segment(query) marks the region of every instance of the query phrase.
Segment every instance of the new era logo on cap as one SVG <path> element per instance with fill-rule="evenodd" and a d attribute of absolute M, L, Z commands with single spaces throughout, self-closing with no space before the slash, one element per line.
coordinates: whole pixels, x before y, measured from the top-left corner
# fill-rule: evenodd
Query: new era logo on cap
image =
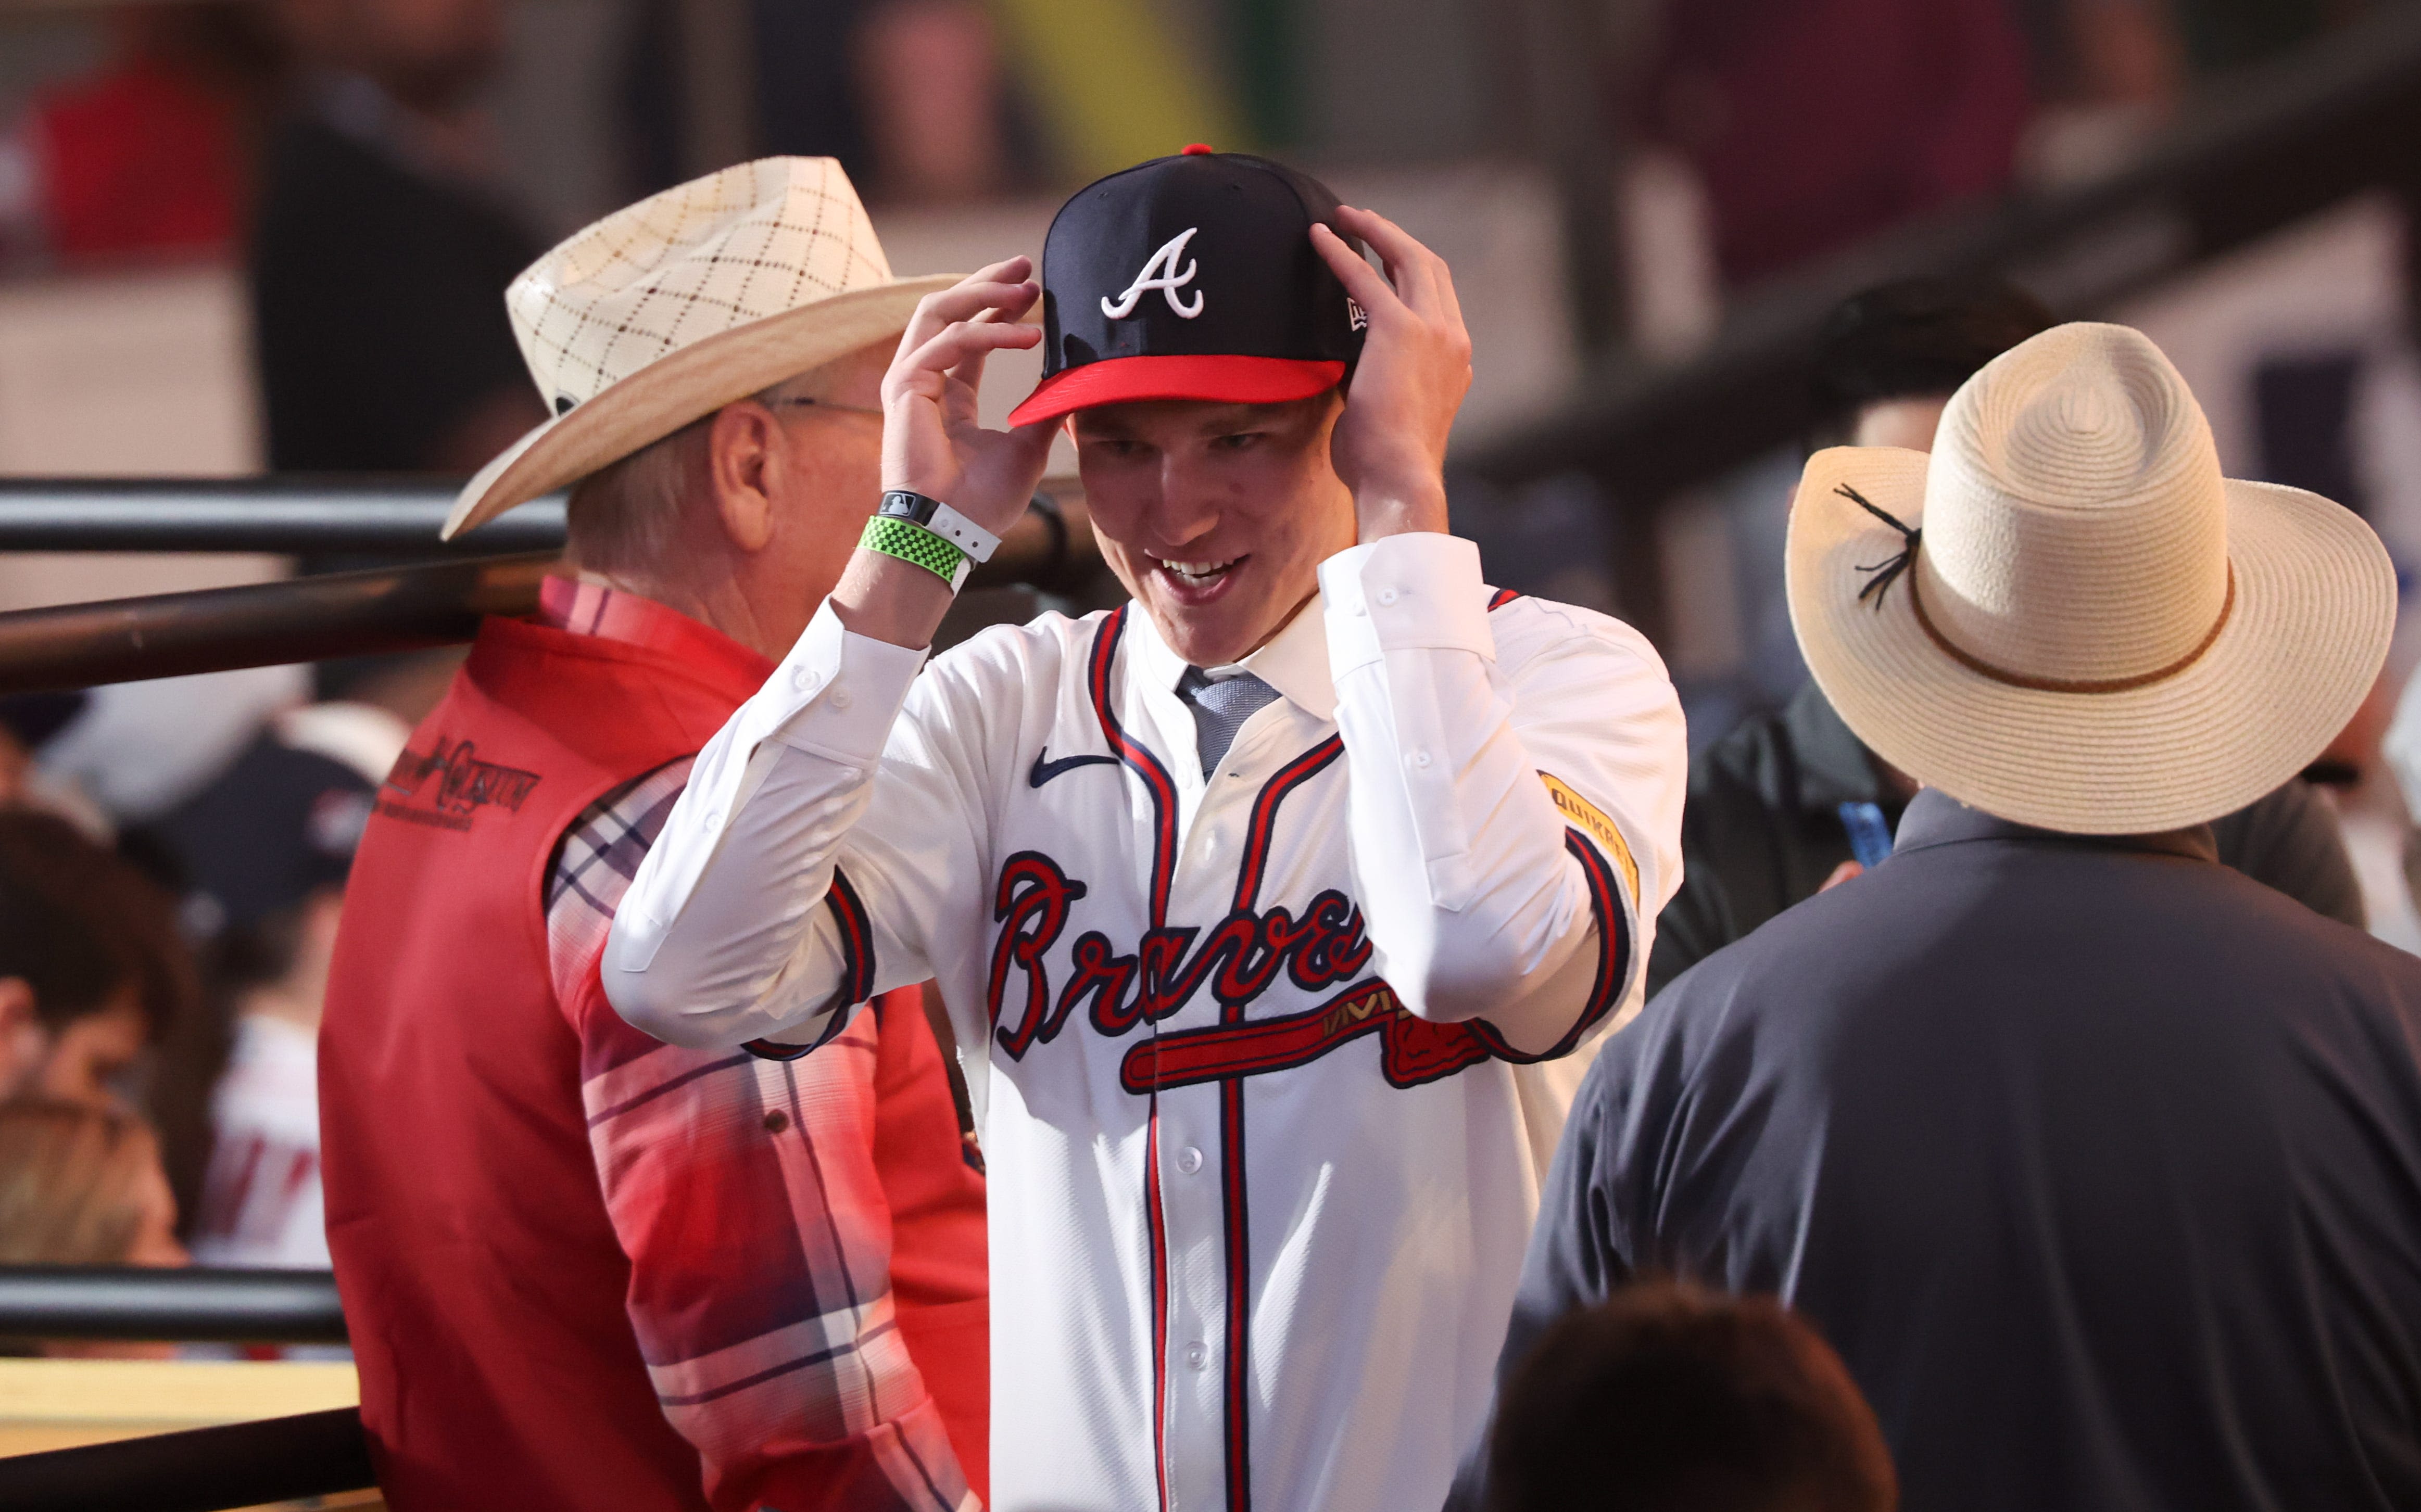
<path fill-rule="evenodd" d="M 1360 351 L 1367 320 L 1309 242 L 1309 227 L 1318 221 L 1338 231 L 1335 196 L 1316 180 L 1268 159 L 1191 148 L 1101 179 L 1074 195 L 1054 220 L 1043 252 L 1044 379 L 1009 418 L 1022 426 L 1098 405 L 1152 399 L 1279 402 L 1320 393 L 1341 382 Z"/>

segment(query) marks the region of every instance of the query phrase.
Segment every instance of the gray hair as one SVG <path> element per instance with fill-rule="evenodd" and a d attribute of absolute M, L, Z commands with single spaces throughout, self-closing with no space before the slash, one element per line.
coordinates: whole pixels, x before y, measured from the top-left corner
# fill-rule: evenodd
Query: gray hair
<path fill-rule="evenodd" d="M 643 583 L 652 580 L 672 553 L 686 507 L 707 494 L 711 463 L 710 432 L 720 408 L 581 479 L 571 487 L 568 507 L 568 542 L 570 561 L 576 569 Z M 738 402 L 773 403 L 796 379 L 773 385 Z"/>
<path fill-rule="evenodd" d="M 579 480 L 570 491 L 568 510 L 568 554 L 576 568 L 606 575 L 650 579 L 671 553 L 687 500 L 704 491 L 710 460 L 708 439 L 714 415 L 710 413 Z"/>

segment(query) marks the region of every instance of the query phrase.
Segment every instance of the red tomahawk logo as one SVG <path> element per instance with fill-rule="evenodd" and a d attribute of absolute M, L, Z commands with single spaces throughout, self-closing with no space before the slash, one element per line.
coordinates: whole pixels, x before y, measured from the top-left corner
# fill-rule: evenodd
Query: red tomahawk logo
<path fill-rule="evenodd" d="M 1121 1063 L 1121 1085 L 1132 1095 L 1287 1069 L 1317 1059 L 1346 1043 L 1376 1031 L 1382 1037 L 1382 1070 L 1392 1086 L 1410 1087 L 1445 1077 L 1488 1058 L 1493 1051 L 1476 1023 L 1436 1023 L 1410 1014 L 1383 980 L 1362 983 L 1320 1005 L 1285 1017 L 1163 1034 L 1132 1046 Z"/>

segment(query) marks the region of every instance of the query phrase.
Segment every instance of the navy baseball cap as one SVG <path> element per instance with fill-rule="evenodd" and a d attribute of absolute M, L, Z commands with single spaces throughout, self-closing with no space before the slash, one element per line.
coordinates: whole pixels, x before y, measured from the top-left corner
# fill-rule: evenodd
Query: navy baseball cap
<path fill-rule="evenodd" d="M 1341 382 L 1361 352 L 1367 320 L 1309 241 L 1310 226 L 1324 223 L 1358 251 L 1361 244 L 1337 224 L 1338 199 L 1320 181 L 1274 161 L 1195 146 L 1102 179 L 1071 196 L 1050 226 L 1041 260 L 1044 379 L 1009 417 L 1013 425 L 1050 420 L 1094 406 L 1156 399 L 1273 403 L 1311 397 Z"/>

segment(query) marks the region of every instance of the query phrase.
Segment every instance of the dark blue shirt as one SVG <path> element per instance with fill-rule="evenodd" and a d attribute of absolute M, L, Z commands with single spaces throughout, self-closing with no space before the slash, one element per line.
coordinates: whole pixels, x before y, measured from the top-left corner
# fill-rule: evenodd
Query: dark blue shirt
<path fill-rule="evenodd" d="M 1549 1321 L 1643 1270 L 1783 1295 L 1828 1335 L 1872 1402 L 1898 1463 L 1908 1512 L 2117 1508 L 2379 1508 L 2421 1506 L 2421 963 L 2213 863 L 2207 830 L 2119 840 L 2058 836 L 1992 819 L 1929 789 L 1906 812 L 1897 854 L 1867 875 L 1793 908 L 1684 974 L 1608 1044 L 1585 1082 L 1552 1172 L 1507 1343 L 1508 1368 Z"/>

